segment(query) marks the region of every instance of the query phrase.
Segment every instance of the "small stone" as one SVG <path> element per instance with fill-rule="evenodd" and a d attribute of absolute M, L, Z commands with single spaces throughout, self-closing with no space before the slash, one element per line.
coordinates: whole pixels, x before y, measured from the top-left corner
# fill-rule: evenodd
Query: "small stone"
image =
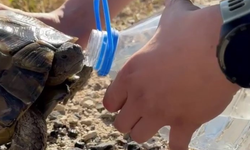
<path fill-rule="evenodd" d="M 54 109 L 54 110 L 59 112 L 61 115 L 65 115 L 65 106 L 60 104 L 57 104 L 55 108 Z"/>
<path fill-rule="evenodd" d="M 118 132 L 114 132 L 110 133 L 110 136 L 112 136 L 116 138 L 120 136 L 120 133 Z"/>
<path fill-rule="evenodd" d="M 138 143 L 131 141 L 133 142 L 128 143 L 127 150 L 141 150 L 141 146 L 140 148 L 139 144 L 136 144 Z"/>
<path fill-rule="evenodd" d="M 83 149 L 76 147 L 68 149 L 69 150 L 83 150 Z"/>
<path fill-rule="evenodd" d="M 83 142 L 77 141 L 79 142 L 76 142 L 74 146 L 78 148 L 84 149 L 83 148 L 85 147 L 85 143 Z"/>
<path fill-rule="evenodd" d="M 124 134 L 123 137 L 123 139 L 129 141 L 130 139 L 130 135 L 128 134 Z"/>
<path fill-rule="evenodd" d="M 101 89 L 103 87 L 98 83 L 96 83 L 93 88 L 95 92 L 96 91 L 97 91 Z"/>
<path fill-rule="evenodd" d="M 63 136 L 67 135 L 67 129 L 65 128 L 61 128 L 59 129 L 59 133 L 62 137 Z"/>
<path fill-rule="evenodd" d="M 124 146 L 126 143 L 127 145 L 127 141 L 123 139 L 120 138 L 116 140 L 116 143 L 119 145 Z"/>
<path fill-rule="evenodd" d="M 85 118 L 87 119 L 83 119 L 81 122 L 81 124 L 86 124 L 84 125 L 90 126 L 92 123 L 92 118 Z"/>
<path fill-rule="evenodd" d="M 79 114 L 75 114 L 75 115 L 80 121 L 82 118 Z"/>
<path fill-rule="evenodd" d="M 59 145 L 60 147 L 64 147 L 66 145 L 65 142 L 61 141 L 60 140 Z"/>
<path fill-rule="evenodd" d="M 59 121 L 55 121 L 57 122 L 54 122 L 53 129 L 66 128 L 68 127 Z"/>
<path fill-rule="evenodd" d="M 58 111 L 53 111 L 49 114 L 48 118 L 50 121 L 55 120 L 61 115 Z"/>
<path fill-rule="evenodd" d="M 91 126 L 90 129 L 91 130 L 95 130 L 95 126 Z"/>
<path fill-rule="evenodd" d="M 78 112 L 79 108 L 76 106 L 72 106 L 70 109 L 71 111 L 75 113 L 76 112 Z"/>
<path fill-rule="evenodd" d="M 96 109 L 100 112 L 104 110 L 105 109 L 102 103 L 97 103 L 96 105 Z"/>
<path fill-rule="evenodd" d="M 90 147 L 90 150 L 113 150 L 114 148 L 114 143 L 101 143 L 101 144 L 94 146 Z"/>
<path fill-rule="evenodd" d="M 161 148 L 162 147 L 158 145 L 157 147 L 157 145 L 152 147 L 148 150 L 160 150 Z"/>
<path fill-rule="evenodd" d="M 91 131 L 84 135 L 83 138 L 84 141 L 88 141 L 89 140 L 97 137 L 97 133 L 94 129 L 94 131 Z"/>
<path fill-rule="evenodd" d="M 54 138 L 58 138 L 58 131 L 54 130 L 50 132 L 50 136 Z"/>
<path fill-rule="evenodd" d="M 68 134 L 69 137 L 72 138 L 76 138 L 78 136 L 78 132 L 74 129 L 69 129 Z"/>
<path fill-rule="evenodd" d="M 113 115 L 111 113 L 107 112 L 103 112 L 100 116 L 102 119 L 106 119 L 113 118 Z"/>
<path fill-rule="evenodd" d="M 148 149 L 152 148 L 152 145 L 146 142 L 142 144 L 142 147 L 148 150 Z"/>
<path fill-rule="evenodd" d="M 95 105 L 93 101 L 92 100 L 89 100 L 82 102 L 82 107 L 91 108 L 93 108 Z"/>
<path fill-rule="evenodd" d="M 153 144 L 159 141 L 160 139 L 157 137 L 153 137 L 151 138 L 146 142 L 152 144 Z"/>
<path fill-rule="evenodd" d="M 68 120 L 68 121 L 70 125 L 70 127 L 74 127 L 77 126 L 78 122 L 78 119 L 74 116 L 70 116 Z"/>

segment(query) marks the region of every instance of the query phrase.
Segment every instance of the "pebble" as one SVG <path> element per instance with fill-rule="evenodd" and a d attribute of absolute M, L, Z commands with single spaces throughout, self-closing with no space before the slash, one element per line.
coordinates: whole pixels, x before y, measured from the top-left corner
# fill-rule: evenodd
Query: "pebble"
<path fill-rule="evenodd" d="M 83 101 L 82 103 L 82 107 L 89 108 L 94 108 L 95 104 L 92 100 L 86 100 L 88 101 Z"/>
<path fill-rule="evenodd" d="M 79 141 L 77 142 L 76 142 L 74 146 L 78 148 L 84 149 L 83 148 L 85 147 L 85 143 L 80 141 Z"/>
<path fill-rule="evenodd" d="M 133 141 L 131 142 L 129 142 L 127 146 L 127 150 L 141 150 L 141 149 L 140 145 Z"/>
<path fill-rule="evenodd" d="M 54 138 L 58 138 L 58 131 L 56 130 L 54 130 L 50 132 L 50 136 Z"/>
<path fill-rule="evenodd" d="M 94 91 L 97 91 L 101 89 L 103 87 L 98 83 L 96 83 L 93 87 Z"/>
<path fill-rule="evenodd" d="M 76 114 L 74 114 L 80 121 L 82 118 L 77 112 Z"/>
<path fill-rule="evenodd" d="M 64 147 L 66 145 L 64 141 L 60 141 L 59 144 L 60 147 Z"/>
<path fill-rule="evenodd" d="M 59 133 L 62 137 L 63 136 L 67 135 L 67 129 L 65 128 L 61 128 L 59 129 Z"/>
<path fill-rule="evenodd" d="M 70 125 L 70 127 L 74 127 L 78 125 L 78 120 L 80 119 L 76 118 L 73 114 L 72 116 L 69 116 L 68 121 Z"/>
<path fill-rule="evenodd" d="M 83 150 L 83 149 L 76 147 L 68 149 L 69 150 Z"/>
<path fill-rule="evenodd" d="M 67 128 L 68 127 L 61 122 L 57 120 L 58 121 L 54 122 L 53 129 L 63 128 Z"/>
<path fill-rule="evenodd" d="M 57 104 L 55 108 L 54 109 L 54 110 L 59 112 L 61 115 L 65 115 L 65 106 L 60 104 Z"/>
<path fill-rule="evenodd" d="M 78 136 L 78 132 L 74 129 L 69 129 L 68 132 L 68 136 L 71 138 L 76 138 Z"/>
<path fill-rule="evenodd" d="M 83 119 L 81 122 L 81 124 L 84 124 L 88 126 L 92 125 L 92 118 L 85 118 L 87 119 Z"/>
<path fill-rule="evenodd" d="M 120 133 L 116 131 L 117 132 L 114 132 L 110 133 L 110 136 L 112 136 L 116 138 L 120 136 Z"/>
<path fill-rule="evenodd" d="M 50 121 L 55 120 L 60 116 L 62 115 L 57 111 L 52 111 L 51 114 L 49 114 L 48 118 Z"/>
<path fill-rule="evenodd" d="M 101 143 L 101 144 L 94 146 L 90 147 L 90 150 L 113 150 L 114 148 L 114 143 Z"/>
<path fill-rule="evenodd" d="M 73 113 L 78 112 L 79 108 L 76 106 L 72 106 L 70 109 L 70 111 L 75 112 Z"/>
<path fill-rule="evenodd" d="M 88 141 L 89 140 L 97 137 L 97 133 L 94 129 L 94 131 L 91 131 L 87 133 L 83 136 L 83 140 L 86 141 Z"/>

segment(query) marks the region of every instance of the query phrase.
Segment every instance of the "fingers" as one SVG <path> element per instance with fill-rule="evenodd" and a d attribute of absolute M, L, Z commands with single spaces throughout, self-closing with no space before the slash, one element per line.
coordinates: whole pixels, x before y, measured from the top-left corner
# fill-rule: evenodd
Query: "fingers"
<path fill-rule="evenodd" d="M 141 116 L 140 110 L 141 104 L 140 106 L 139 102 L 136 102 L 130 99 L 128 99 L 117 116 L 114 122 L 114 126 L 119 132 L 126 133 L 130 132 L 134 125 L 140 120 Z"/>
<path fill-rule="evenodd" d="M 109 86 L 107 89 L 103 99 L 103 104 L 106 109 L 111 112 L 115 112 L 121 109 L 121 108 L 124 104 L 126 102 L 127 96 L 126 83 L 123 76 L 125 75 L 121 75 L 121 73 L 120 72 L 115 79 Z"/>
<path fill-rule="evenodd" d="M 155 135 L 157 132 L 164 124 L 157 120 L 155 120 L 152 118 L 141 118 L 137 124 L 135 125 L 130 134 L 130 137 L 135 141 L 138 143 L 142 143 L 145 142 Z"/>
<path fill-rule="evenodd" d="M 169 146 L 171 150 L 188 150 L 188 147 L 193 134 L 195 131 L 199 126 L 193 125 L 186 125 L 186 124 L 182 126 L 175 126 L 171 127 L 170 134 Z"/>

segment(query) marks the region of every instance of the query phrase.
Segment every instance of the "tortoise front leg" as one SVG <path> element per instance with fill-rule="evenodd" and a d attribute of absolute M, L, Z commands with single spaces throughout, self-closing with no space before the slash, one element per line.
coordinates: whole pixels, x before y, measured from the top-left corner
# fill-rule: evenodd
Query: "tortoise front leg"
<path fill-rule="evenodd" d="M 46 86 L 43 91 L 42 93 L 35 103 L 34 106 L 35 107 L 39 110 L 40 110 L 44 117 L 47 118 L 47 117 L 53 110 L 58 103 L 59 102 L 64 100 L 64 99 L 70 92 L 69 88 L 67 84 L 59 84 L 61 85 L 53 86 Z"/>
<path fill-rule="evenodd" d="M 14 133 L 9 150 L 45 150 L 47 146 L 47 129 L 46 122 L 41 112 L 38 111 L 35 107 L 31 107 L 20 119 L 17 123 L 15 129 Z"/>

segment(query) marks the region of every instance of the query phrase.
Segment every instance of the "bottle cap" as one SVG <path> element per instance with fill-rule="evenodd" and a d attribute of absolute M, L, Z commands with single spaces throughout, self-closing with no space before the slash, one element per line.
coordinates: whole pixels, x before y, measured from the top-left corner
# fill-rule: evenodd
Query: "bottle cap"
<path fill-rule="evenodd" d="M 100 14 L 99 10 L 100 0 L 94 0 L 94 9 L 96 24 L 97 30 L 101 31 L 102 32 L 106 32 L 103 35 L 102 45 L 101 45 L 98 58 L 95 66 L 94 67 L 96 71 L 97 69 L 97 74 L 100 76 L 106 76 L 109 72 L 111 68 L 113 61 L 117 45 L 119 36 L 118 31 L 112 28 L 111 27 L 109 12 L 108 4 L 107 0 L 102 0 L 103 7 L 105 20 L 106 27 L 107 31 L 102 31 L 100 18 Z"/>
<path fill-rule="evenodd" d="M 103 38 L 102 44 L 100 48 L 97 61 L 95 66 L 95 70 L 97 70 L 98 75 L 101 76 L 106 76 L 109 72 L 111 68 L 114 58 L 117 45 L 118 41 L 118 34 L 117 30 L 112 29 L 113 43 L 113 47 L 109 44 L 108 39 L 108 38 L 107 34 L 103 34 L 104 37 Z"/>

